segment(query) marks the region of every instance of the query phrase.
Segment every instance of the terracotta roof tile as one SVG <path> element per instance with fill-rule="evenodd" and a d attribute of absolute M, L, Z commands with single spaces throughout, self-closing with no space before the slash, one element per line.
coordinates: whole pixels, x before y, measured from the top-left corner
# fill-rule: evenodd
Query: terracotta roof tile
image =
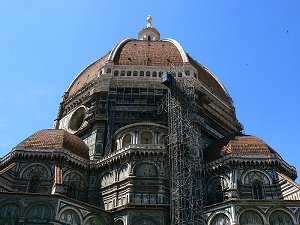
<path fill-rule="evenodd" d="M 220 139 L 216 141 L 208 147 L 205 152 L 206 160 L 208 161 L 212 161 L 222 157 L 229 154 L 252 155 L 268 155 L 276 153 L 278 153 L 268 145 L 265 142 L 258 138 L 254 136 L 248 135 L 231 135 L 224 138 Z"/>
<path fill-rule="evenodd" d="M 82 139 L 72 134 L 71 134 L 64 130 L 52 129 L 44 129 L 46 130 L 41 130 L 33 134 L 16 146 L 31 149 L 44 149 L 63 148 L 70 151 L 70 152 L 86 159 L 89 159 L 89 149 Z"/>
<path fill-rule="evenodd" d="M 117 65 L 135 65 L 158 66 L 167 66 L 171 63 L 175 65 L 183 65 L 183 61 L 181 55 L 179 51 L 175 45 L 169 42 L 163 41 L 149 41 L 134 40 L 126 43 L 120 47 L 114 59 L 114 63 Z"/>

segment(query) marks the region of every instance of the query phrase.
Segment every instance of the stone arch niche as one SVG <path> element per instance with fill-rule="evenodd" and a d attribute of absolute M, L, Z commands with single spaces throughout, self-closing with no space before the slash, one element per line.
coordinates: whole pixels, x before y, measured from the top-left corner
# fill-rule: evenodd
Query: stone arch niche
<path fill-rule="evenodd" d="M 292 217 L 286 212 L 282 210 L 274 210 L 276 211 L 272 212 L 269 218 L 269 224 L 272 225 L 294 225 Z"/>
<path fill-rule="evenodd" d="M 240 216 L 239 221 L 240 225 L 264 225 L 262 217 L 256 212 L 252 210 L 246 210 L 248 211 L 244 211 Z"/>
<path fill-rule="evenodd" d="M 84 191 L 86 190 L 87 182 L 83 177 L 82 175 L 74 171 L 71 171 L 64 176 L 63 181 L 64 186 L 67 187 L 67 193 L 66 193 L 68 197 L 81 200 L 84 196 Z"/>
<path fill-rule="evenodd" d="M 138 177 L 156 177 L 157 175 L 157 170 L 156 166 L 152 165 L 154 164 L 149 163 L 145 162 L 147 163 L 142 163 L 138 165 L 137 166 L 135 170 L 135 175 Z"/>
<path fill-rule="evenodd" d="M 77 212 L 71 209 L 66 209 L 60 216 L 60 222 L 64 222 L 64 224 L 73 225 L 81 225 L 81 222 L 80 217 Z"/>
<path fill-rule="evenodd" d="M 221 213 L 220 213 L 215 216 L 214 217 L 209 224 L 210 225 L 231 225 L 230 220 L 225 214 Z"/>
<path fill-rule="evenodd" d="M 21 210 L 20 209 L 16 204 L 12 203 L 7 203 L 9 204 L 1 205 L 0 208 L 0 224 L 16 224 L 19 219 L 21 214 Z"/>
<path fill-rule="evenodd" d="M 47 180 L 52 179 L 52 174 L 48 167 L 42 164 L 30 164 L 21 171 L 20 174 L 21 177 L 26 180 L 26 191 L 32 193 L 38 193 L 42 192 L 47 191 L 48 187 L 44 186 L 45 187 L 41 188 L 41 182 Z"/>
<path fill-rule="evenodd" d="M 220 176 L 214 178 L 208 182 L 207 191 L 207 200 L 208 205 L 216 203 L 222 202 L 225 200 L 226 196 L 226 190 L 228 187 L 228 182 L 224 177 Z"/>
<path fill-rule="evenodd" d="M 129 133 L 128 133 L 124 135 L 122 139 L 122 145 L 123 149 L 125 147 L 128 147 L 131 143 L 132 145 L 132 135 Z"/>
<path fill-rule="evenodd" d="M 271 178 L 268 175 L 261 171 L 257 170 L 252 170 L 245 173 L 245 174 L 242 179 L 242 183 L 247 186 L 251 189 L 251 194 L 253 199 L 262 199 L 266 198 L 265 188 L 269 186 L 272 182 Z"/>
<path fill-rule="evenodd" d="M 140 144 L 153 144 L 153 134 L 149 131 L 142 131 L 140 135 Z"/>

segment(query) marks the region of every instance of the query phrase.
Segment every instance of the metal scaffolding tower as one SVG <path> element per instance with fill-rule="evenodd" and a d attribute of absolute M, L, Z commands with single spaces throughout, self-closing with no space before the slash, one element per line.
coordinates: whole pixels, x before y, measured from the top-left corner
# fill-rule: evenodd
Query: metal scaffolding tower
<path fill-rule="evenodd" d="M 204 198 L 204 173 L 203 150 L 201 134 L 201 122 L 200 111 L 195 99 L 195 86 L 192 80 L 185 79 L 185 84 L 174 77 L 171 72 L 163 73 L 162 79 L 162 83 L 167 86 L 169 90 L 163 104 L 168 113 L 170 169 L 171 175 L 170 179 L 171 196 L 170 213 L 172 225 L 193 225 L 204 224 L 201 215 Z"/>

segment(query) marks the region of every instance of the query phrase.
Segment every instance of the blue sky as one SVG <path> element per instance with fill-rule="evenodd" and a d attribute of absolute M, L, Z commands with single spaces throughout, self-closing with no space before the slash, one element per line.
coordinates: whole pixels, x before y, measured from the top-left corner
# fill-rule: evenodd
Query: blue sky
<path fill-rule="evenodd" d="M 158 1 L 100 1 L 58 0 L 30 1 L 0 0 L 0 157 L 6 154 L 16 145 L 35 131 L 51 127 L 56 117 L 61 97 L 70 83 L 83 68 L 109 51 L 121 40 L 128 37 L 137 37 L 138 31 L 146 25 L 147 14 L 151 14 L 153 18 L 153 25 L 160 31 L 162 38 L 175 38 L 191 56 L 213 71 L 226 87 L 234 100 L 238 118 L 245 128 L 244 132 L 261 138 L 278 152 L 287 162 L 300 170 L 300 143 L 299 139 L 300 89 L 300 0 L 226 0 Z"/>

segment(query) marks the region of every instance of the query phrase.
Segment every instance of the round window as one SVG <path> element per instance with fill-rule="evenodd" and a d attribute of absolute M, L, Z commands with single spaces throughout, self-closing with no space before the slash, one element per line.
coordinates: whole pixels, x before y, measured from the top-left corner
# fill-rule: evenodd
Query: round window
<path fill-rule="evenodd" d="M 70 119 L 68 128 L 72 131 L 76 131 L 80 128 L 84 121 L 85 114 L 85 110 L 82 106 L 81 108 L 77 109 L 73 114 Z"/>

